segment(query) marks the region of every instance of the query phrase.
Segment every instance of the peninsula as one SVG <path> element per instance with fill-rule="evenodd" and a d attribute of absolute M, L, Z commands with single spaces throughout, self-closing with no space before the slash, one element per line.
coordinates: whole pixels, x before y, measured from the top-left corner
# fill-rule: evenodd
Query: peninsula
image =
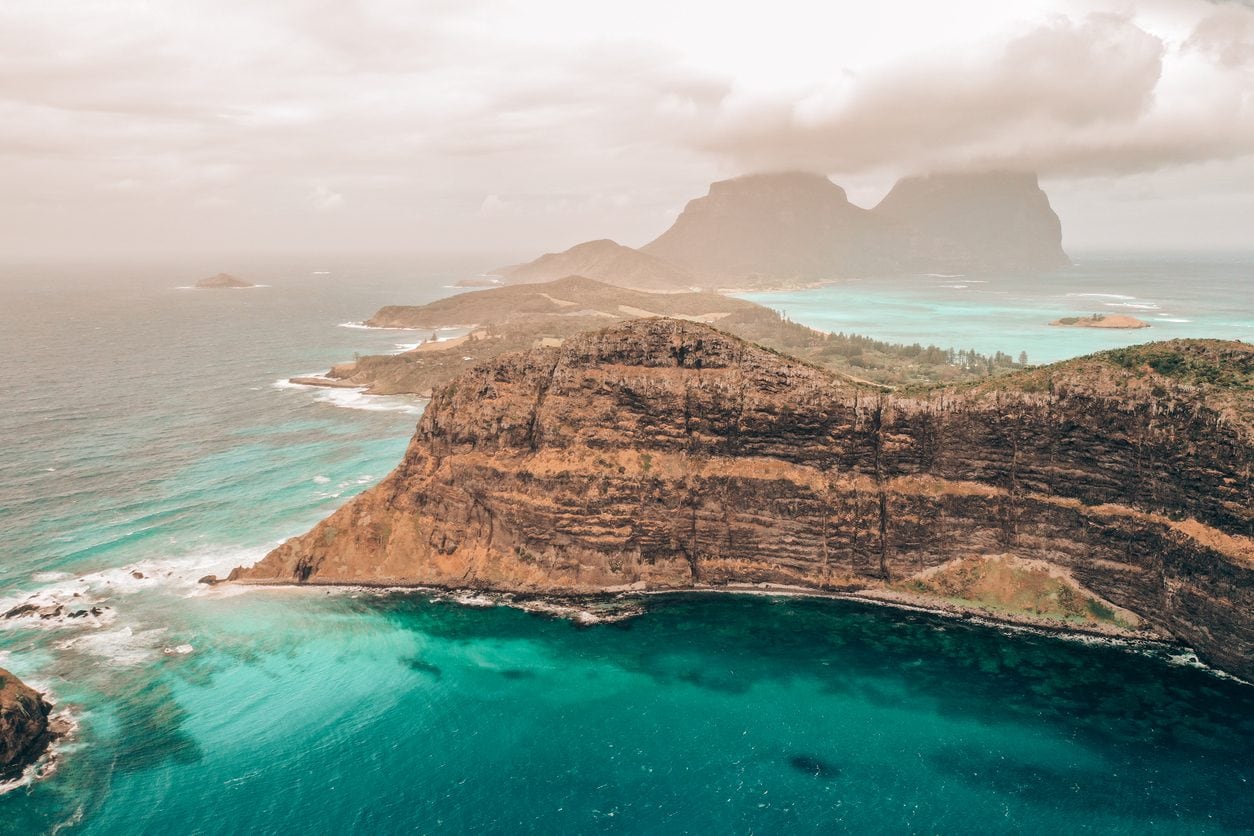
<path fill-rule="evenodd" d="M 550 282 L 522 284 L 458 294 L 421 306 L 385 306 L 364 323 L 376 327 L 421 329 L 464 328 L 467 336 L 442 342 L 426 342 L 403 354 L 366 356 L 334 366 L 324 376 L 291 378 L 294 384 L 362 388 L 370 394 L 414 394 L 424 396 L 470 367 L 510 351 L 557 345 L 576 334 L 596 330 L 618 321 L 657 316 L 714 324 L 726 332 L 855 378 L 886 385 L 902 385 L 976 379 L 1020 367 L 1008 354 L 982 355 L 927 346 L 890 344 L 855 335 L 828 334 L 788 321 L 772 309 L 744 300 L 708 292 L 654 293 L 633 290 L 574 275 Z"/>
<path fill-rule="evenodd" d="M 246 583 L 415 585 L 569 595 L 693 589 L 736 589 L 760 585 L 930 605 L 1031 623 L 1167 638 L 1188 644 L 1206 661 L 1247 679 L 1254 675 L 1254 349 L 1240 342 L 1174 341 L 1121 349 L 974 383 L 895 393 L 860 384 L 689 320 L 640 318 L 569 338 L 562 345 L 500 355 L 437 389 L 397 470 L 304 535 L 286 541 L 254 566 L 234 569 L 229 580 Z"/>

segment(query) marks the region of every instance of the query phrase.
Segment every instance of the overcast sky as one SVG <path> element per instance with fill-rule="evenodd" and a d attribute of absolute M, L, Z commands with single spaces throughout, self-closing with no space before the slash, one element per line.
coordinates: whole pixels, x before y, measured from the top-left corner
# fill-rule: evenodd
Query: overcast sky
<path fill-rule="evenodd" d="M 182 252 L 543 252 L 601 236 L 638 246 L 658 234 L 712 180 L 754 171 L 800 168 L 827 173 L 863 206 L 873 205 L 901 174 L 958 168 L 1017 167 L 1036 169 L 1063 220 L 1067 247 L 1254 248 L 1254 2 L 1194 0 L 1024 0 L 730 3 L 725 0 L 634 0 L 610 4 L 583 0 L 268 0 L 8 0 L 0 5 L 0 255 L 165 255 Z"/>

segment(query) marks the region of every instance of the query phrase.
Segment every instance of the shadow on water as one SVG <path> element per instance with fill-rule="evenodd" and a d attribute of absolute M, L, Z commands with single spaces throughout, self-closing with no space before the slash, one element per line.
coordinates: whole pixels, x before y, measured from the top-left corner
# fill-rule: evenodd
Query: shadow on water
<path fill-rule="evenodd" d="M 1129 757 L 1096 769 L 1069 764 L 1065 769 L 1031 761 L 1029 757 L 1015 758 L 1002 753 L 993 754 L 973 746 L 948 746 L 928 760 L 936 772 L 975 788 L 990 789 L 1000 795 L 1016 797 L 1046 808 L 1062 804 L 1091 816 L 1134 817 L 1161 822 L 1203 820 L 1239 832 L 1250 827 L 1248 799 L 1233 795 L 1233 783 L 1215 781 L 1212 776 L 1154 760 Z"/>
<path fill-rule="evenodd" d="M 115 767 L 123 772 L 153 768 L 167 761 L 183 764 L 194 763 L 201 759 L 202 754 L 195 740 L 182 729 L 188 713 L 176 699 L 170 686 L 163 681 L 145 682 L 119 699 L 116 705 L 118 724 L 116 734 Z"/>
<path fill-rule="evenodd" d="M 1199 669 L 1117 647 L 1083 644 L 1050 636 L 1002 630 L 940 617 L 845 601 L 747 596 L 678 595 L 648 599 L 644 616 L 589 629 L 504 607 L 482 609 L 402 595 L 358 602 L 405 629 L 450 641 L 516 640 L 534 643 L 553 657 L 609 665 L 668 684 L 680 683 L 728 695 L 743 694 L 762 682 L 805 678 L 827 693 L 853 696 L 880 707 L 923 707 L 938 714 L 985 723 L 1023 723 L 1054 726 L 1099 744 L 1150 746 L 1244 758 L 1254 747 L 1254 688 Z"/>

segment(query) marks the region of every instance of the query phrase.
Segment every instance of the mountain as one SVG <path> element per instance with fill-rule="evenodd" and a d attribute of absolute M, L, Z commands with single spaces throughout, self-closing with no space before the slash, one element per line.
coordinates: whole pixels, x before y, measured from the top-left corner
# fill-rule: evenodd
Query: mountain
<path fill-rule="evenodd" d="M 546 254 L 526 264 L 499 269 L 498 273 L 509 283 L 545 282 L 573 275 L 577 275 L 608 282 L 619 286 L 647 290 L 688 290 L 700 284 L 698 277 L 691 272 L 659 258 L 619 244 L 611 240 L 603 239 L 579 244 L 563 252 Z"/>
<path fill-rule="evenodd" d="M 1061 247 L 1061 226 L 1034 174 L 1001 172 L 935 175 L 902 179 L 873 211 L 850 204 L 844 190 L 821 175 L 793 172 L 744 176 L 712 184 L 706 196 L 690 201 L 670 229 L 640 249 L 722 284 L 740 286 L 780 285 L 843 277 L 931 272 L 1037 272 L 1057 269 L 1070 263 Z"/>
<path fill-rule="evenodd" d="M 1122 349 L 972 384 L 895 394 L 864 386 L 696 323 L 667 319 L 637 319 L 571 338 L 561 346 L 504 355 L 470 370 L 436 392 L 400 465 L 384 481 L 230 579 L 250 583 L 363 583 L 571 594 L 774 584 L 982 614 L 1007 620 L 1185 642 L 1205 660 L 1249 679 L 1254 669 L 1254 347 L 1235 342 L 1175 341 Z"/>
<path fill-rule="evenodd" d="M 897 260 L 893 252 L 895 239 L 891 227 L 872 213 L 850 203 L 844 190 L 821 175 L 795 172 L 744 176 L 711 184 L 707 195 L 690 201 L 671 227 L 655 240 L 641 248 L 643 252 L 734 284 L 773 283 L 795 280 L 803 282 L 856 273 L 896 271 Z"/>
<path fill-rule="evenodd" d="M 909 231 L 911 250 L 927 254 L 936 270 L 971 273 L 992 272 L 1031 272 L 1064 268 L 1071 264 L 1061 245 L 1061 224 L 1033 173 L 987 172 L 964 174 L 941 174 L 901 179 L 873 211 L 878 216 L 896 221 Z"/>

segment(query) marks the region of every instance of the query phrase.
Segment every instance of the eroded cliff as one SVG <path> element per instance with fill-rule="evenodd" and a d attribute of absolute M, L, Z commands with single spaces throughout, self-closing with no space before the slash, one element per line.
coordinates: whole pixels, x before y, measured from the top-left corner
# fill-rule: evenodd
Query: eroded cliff
<path fill-rule="evenodd" d="M 693 322 L 644 318 L 569 339 L 562 347 L 507 355 L 473 369 L 436 393 L 398 469 L 306 534 L 286 542 L 254 567 L 236 569 L 231 579 L 252 582 L 413 584 L 549 592 L 576 592 L 769 582 L 819 590 L 951 597 L 1032 579 L 1038 590 L 1027 607 L 1066 623 L 1104 620 L 1176 637 L 1216 664 L 1248 678 L 1254 676 L 1254 503 L 1251 492 L 1254 348 L 1238 343 L 1183 341 L 1107 353 L 972 385 L 893 394 L 866 388 Z"/>
<path fill-rule="evenodd" d="M 49 724 L 50 704 L 37 692 L 22 682 L 7 670 L 0 668 L 0 779 L 4 779 L 33 761 L 42 753 L 50 738 Z"/>

